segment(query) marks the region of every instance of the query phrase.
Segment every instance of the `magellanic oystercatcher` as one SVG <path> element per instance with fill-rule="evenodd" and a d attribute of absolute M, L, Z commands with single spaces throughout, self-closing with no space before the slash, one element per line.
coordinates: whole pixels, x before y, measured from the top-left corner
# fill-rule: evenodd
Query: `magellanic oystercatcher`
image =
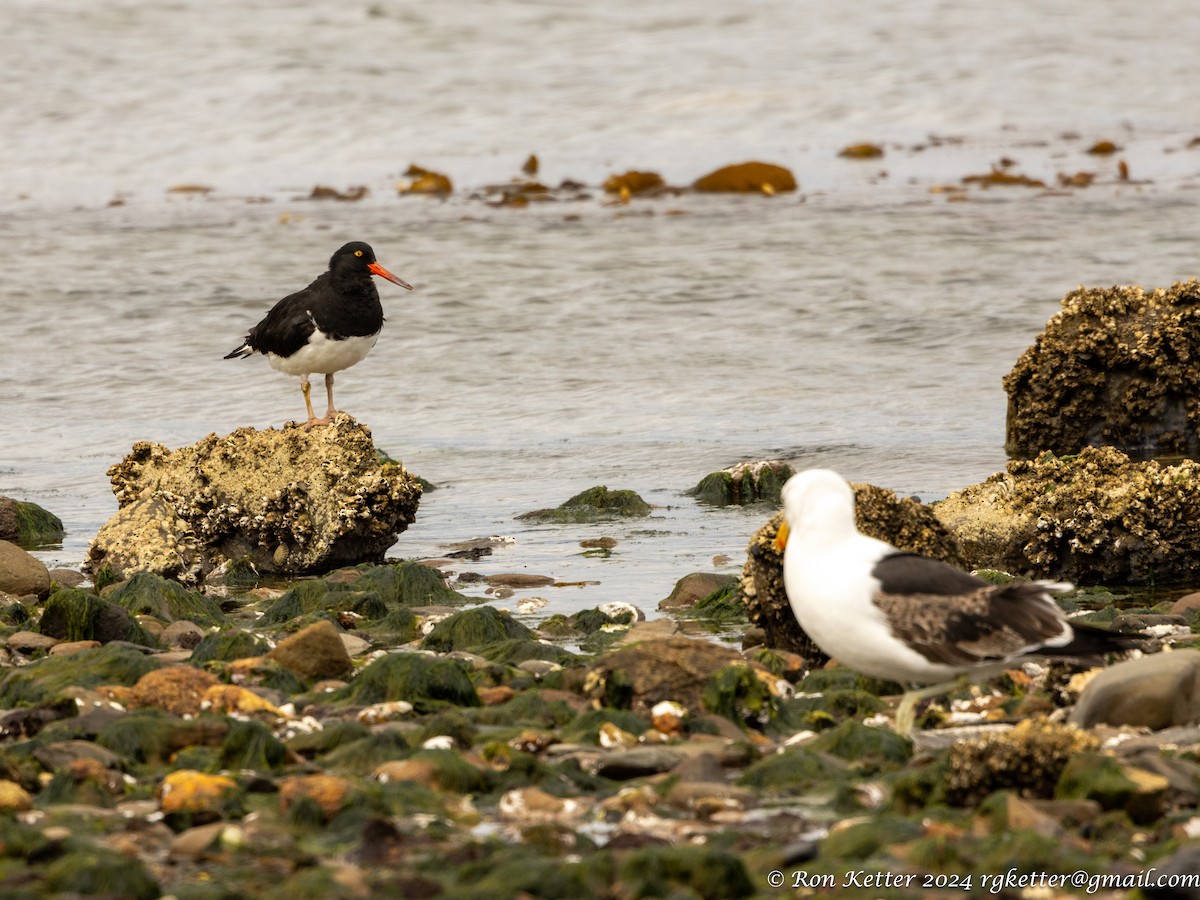
<path fill-rule="evenodd" d="M 992 584 L 935 559 L 908 553 L 856 530 L 854 489 L 835 472 L 814 468 L 792 476 L 781 490 L 785 516 L 775 542 L 783 552 L 784 585 L 795 617 L 808 636 L 828 655 L 858 672 L 887 681 L 923 684 L 942 682 L 924 690 L 907 692 L 896 713 L 896 730 L 905 735 L 912 729 L 916 701 L 948 691 L 962 675 L 982 679 L 1031 658 L 1094 660 L 1106 654 L 1134 649 L 1144 636 L 1120 634 L 1068 620 L 1051 595 L 1072 588 L 1070 584 L 1039 581 Z"/>
<path fill-rule="evenodd" d="M 349 242 L 335 252 L 326 271 L 305 288 L 278 301 L 262 320 L 249 331 L 243 343 L 223 358 L 244 358 L 256 352 L 265 353 L 272 368 L 289 375 L 299 376 L 308 414 L 306 429 L 329 423 L 337 412 L 333 398 L 334 373 L 350 367 L 364 359 L 376 342 L 384 321 L 380 297 L 371 276 L 375 274 L 411 291 L 412 286 L 379 264 L 371 247 L 366 242 Z M 324 373 L 328 404 L 325 416 L 316 419 L 311 401 L 309 376 L 313 373 Z"/>

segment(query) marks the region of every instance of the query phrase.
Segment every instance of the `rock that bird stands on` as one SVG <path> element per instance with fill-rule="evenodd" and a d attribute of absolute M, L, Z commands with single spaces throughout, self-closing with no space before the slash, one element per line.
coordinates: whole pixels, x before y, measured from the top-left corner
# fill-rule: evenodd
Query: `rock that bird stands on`
<path fill-rule="evenodd" d="M 141 440 L 109 473 L 120 509 L 101 529 L 89 550 L 86 567 L 94 573 L 107 565 L 119 576 L 145 570 L 187 582 L 198 582 L 224 563 L 249 557 L 262 573 L 294 575 L 382 559 L 386 550 L 415 518 L 421 492 L 420 484 L 400 464 L 380 462 L 368 428 L 340 413 L 327 428 L 310 431 L 295 425 L 278 430 L 242 428 L 222 438 L 212 434 L 194 445 L 171 451 L 162 445 Z"/>

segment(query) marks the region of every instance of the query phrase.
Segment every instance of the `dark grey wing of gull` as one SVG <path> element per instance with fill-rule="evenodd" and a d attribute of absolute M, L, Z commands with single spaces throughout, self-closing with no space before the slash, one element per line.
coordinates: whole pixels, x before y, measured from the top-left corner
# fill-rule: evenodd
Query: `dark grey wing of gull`
<path fill-rule="evenodd" d="M 871 571 L 880 584 L 872 601 L 884 615 L 894 636 L 931 662 L 966 670 L 1039 652 L 1054 655 L 1054 647 L 1069 644 L 1074 632 L 1050 596 L 1051 589 L 1043 583 L 1017 583 L 995 586 L 937 560 L 910 554 L 898 553 L 882 558 Z"/>

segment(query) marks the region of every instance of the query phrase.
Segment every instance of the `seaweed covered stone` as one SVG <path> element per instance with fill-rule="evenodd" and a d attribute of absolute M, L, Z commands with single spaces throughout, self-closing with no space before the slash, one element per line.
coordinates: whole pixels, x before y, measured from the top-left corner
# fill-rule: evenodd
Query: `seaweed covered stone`
<path fill-rule="evenodd" d="M 795 619 L 783 583 L 782 554 L 775 548 L 774 540 L 784 516 L 780 510 L 752 535 L 741 577 L 741 594 L 751 621 L 765 631 L 767 646 L 801 654 L 812 667 L 822 664 L 829 659 L 808 637 Z M 957 566 L 963 566 L 963 556 L 950 532 L 929 507 L 914 498 L 901 498 L 889 489 L 867 484 L 853 484 L 857 527 L 863 533 L 886 541 L 903 550 L 929 556 Z"/>
<path fill-rule="evenodd" d="M 1138 286 L 1077 289 L 1065 295 L 1061 308 L 1003 381 L 1008 397 L 1007 448 L 1012 456 L 1031 457 L 1041 452 L 1074 453 L 1087 446 L 1114 446 L 1139 455 L 1200 457 L 1200 309 L 1200 282 L 1193 279 L 1150 291 Z"/>
<path fill-rule="evenodd" d="M 16 500 L 8 497 L 0 496 L 0 540 L 13 542 L 27 548 L 62 542 L 65 533 L 62 521 L 56 516 L 33 502 Z"/>
<path fill-rule="evenodd" d="M 327 571 L 338 566 L 381 561 L 387 549 L 415 518 L 422 487 L 400 464 L 380 461 L 368 429 L 343 413 L 328 427 L 307 431 L 298 426 L 261 430 L 243 428 L 223 437 L 210 435 L 194 445 L 171 451 L 160 444 L 141 441 L 109 473 L 120 509 L 102 528 L 90 548 L 85 566 L 95 572 L 106 566 L 119 574 L 146 571 L 187 582 L 198 582 L 222 565 L 249 558 L 262 573 L 293 575 Z"/>
<path fill-rule="evenodd" d="M 1061 457 L 1046 452 L 1034 460 L 1011 460 L 1005 471 L 955 493 L 935 505 L 934 512 L 955 539 L 973 567 L 1087 584 L 1162 584 L 1194 578 L 1194 561 L 1200 552 L 1200 537 L 1194 525 L 1200 518 L 1200 464 L 1186 459 L 1175 465 L 1133 460 L 1115 448 L 1086 448 L 1077 455 Z"/>
<path fill-rule="evenodd" d="M 779 504 L 783 485 L 795 472 L 789 464 L 775 460 L 761 460 L 752 462 L 743 462 L 707 475 L 688 493 L 702 502 L 718 506 L 739 505 L 761 502 Z"/>
<path fill-rule="evenodd" d="M 534 510 L 520 515 L 516 519 L 550 523 L 585 523 L 635 517 L 644 517 L 650 515 L 652 507 L 633 490 L 610 490 L 605 486 L 595 486 L 577 494 L 555 508 Z"/>

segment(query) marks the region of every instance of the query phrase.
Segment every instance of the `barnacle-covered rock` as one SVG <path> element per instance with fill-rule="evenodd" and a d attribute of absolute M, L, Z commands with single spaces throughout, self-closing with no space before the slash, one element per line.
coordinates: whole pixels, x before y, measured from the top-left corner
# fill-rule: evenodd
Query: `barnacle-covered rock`
<path fill-rule="evenodd" d="M 1043 720 L 1024 720 L 1011 730 L 956 743 L 951 750 L 945 785 L 947 801 L 953 805 L 972 806 L 996 790 L 1012 790 L 1027 798 L 1047 798 L 1053 796 L 1059 777 L 1074 754 L 1097 749 L 1099 741 L 1088 732 Z"/>
<path fill-rule="evenodd" d="M 1011 460 L 1006 469 L 935 504 L 933 511 L 954 537 L 972 566 L 1087 584 L 1136 584 L 1180 582 L 1194 577 L 1194 561 L 1200 552 L 1200 535 L 1194 525 L 1200 518 L 1200 464 L 1187 459 L 1172 467 L 1153 461 L 1134 461 L 1115 448 L 1086 448 L 1076 456 L 1060 457 L 1046 453 L 1033 460 Z"/>
<path fill-rule="evenodd" d="M 799 653 L 814 667 L 822 664 L 829 659 L 805 634 L 794 617 L 783 584 L 782 557 L 773 544 L 783 517 L 782 511 L 777 513 L 755 532 L 748 545 L 748 556 L 741 575 L 741 593 L 751 621 L 765 631 L 768 646 Z M 964 561 L 952 537 L 930 508 L 913 498 L 900 498 L 891 490 L 867 484 L 853 484 L 856 498 L 856 525 L 863 533 L 889 542 L 904 550 L 938 558 L 955 565 L 962 565 Z"/>
<path fill-rule="evenodd" d="M 243 427 L 226 436 L 210 435 L 194 445 L 172 451 L 160 444 L 139 440 L 125 459 L 108 470 L 120 509 L 100 530 L 84 565 L 94 572 L 106 565 L 118 573 L 147 571 L 188 582 L 198 582 L 219 565 L 248 557 L 261 572 L 293 575 L 318 572 L 367 561 L 379 561 L 401 531 L 414 521 L 422 487 L 400 464 L 379 461 L 369 429 L 342 413 L 327 427 L 307 431 L 297 425 L 261 431 Z"/>
<path fill-rule="evenodd" d="M 1074 453 L 1086 446 L 1114 446 L 1140 455 L 1200 457 L 1200 303 L 1200 282 L 1195 279 L 1151 291 L 1136 286 L 1077 289 L 1064 296 L 1061 310 L 1051 318 L 1033 346 L 1026 350 L 1003 381 L 1008 398 L 1007 449 L 1012 456 L 1031 457 L 1041 452 Z"/>

